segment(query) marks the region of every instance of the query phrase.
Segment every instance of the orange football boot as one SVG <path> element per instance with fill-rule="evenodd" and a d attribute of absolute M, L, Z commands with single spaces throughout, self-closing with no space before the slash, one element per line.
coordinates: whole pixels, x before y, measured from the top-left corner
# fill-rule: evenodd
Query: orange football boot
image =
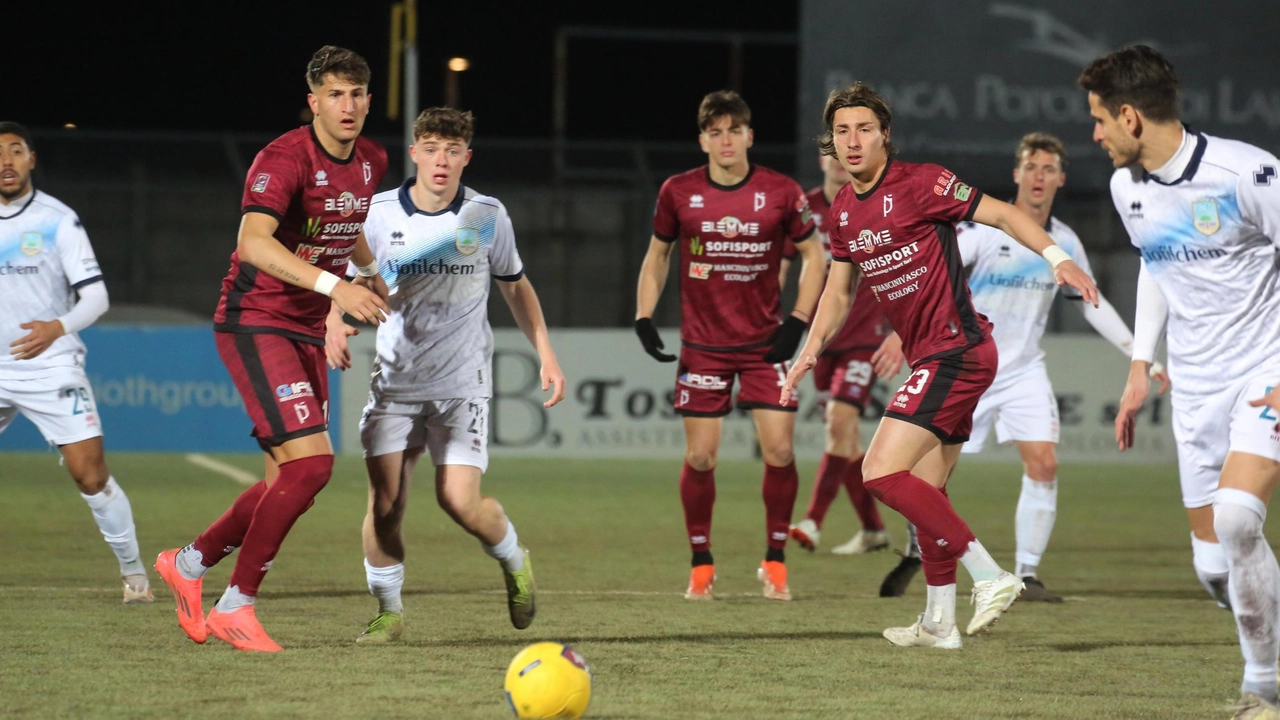
<path fill-rule="evenodd" d="M 790 601 L 792 597 L 787 584 L 787 571 L 785 563 L 776 561 L 762 561 L 757 573 L 758 579 L 764 584 L 763 593 L 764 597 L 771 600 Z"/>
<path fill-rule="evenodd" d="M 253 605 L 248 605 L 227 613 L 219 612 L 216 607 L 209 612 L 206 622 L 209 634 L 230 644 L 238 650 L 260 652 L 280 652 L 284 649 L 272 640 L 258 622 Z"/>
<path fill-rule="evenodd" d="M 180 548 L 175 548 L 159 553 L 154 568 L 172 592 L 176 603 L 176 611 L 180 627 L 190 639 L 199 644 L 205 643 L 208 635 L 202 605 L 202 579 L 190 580 L 183 577 L 176 566 L 176 558 Z"/>
<path fill-rule="evenodd" d="M 714 565 L 699 565 L 692 568 L 689 585 L 683 597 L 688 600 L 713 600 L 712 586 L 716 578 Z"/>

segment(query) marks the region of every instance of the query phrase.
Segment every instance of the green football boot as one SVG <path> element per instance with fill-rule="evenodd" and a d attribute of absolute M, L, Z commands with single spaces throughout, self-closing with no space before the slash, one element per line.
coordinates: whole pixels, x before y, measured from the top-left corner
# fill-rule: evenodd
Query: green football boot
<path fill-rule="evenodd" d="M 403 615 L 384 611 L 378 613 L 370 622 L 368 626 L 355 641 L 359 644 L 386 644 L 396 641 L 401 637 L 404 627 Z"/>
<path fill-rule="evenodd" d="M 521 570 L 514 572 L 503 572 L 507 590 L 507 599 L 511 622 L 516 629 L 525 629 L 531 625 L 536 614 L 536 591 L 532 566 L 529 551 L 522 547 L 524 555 L 524 564 Z"/>

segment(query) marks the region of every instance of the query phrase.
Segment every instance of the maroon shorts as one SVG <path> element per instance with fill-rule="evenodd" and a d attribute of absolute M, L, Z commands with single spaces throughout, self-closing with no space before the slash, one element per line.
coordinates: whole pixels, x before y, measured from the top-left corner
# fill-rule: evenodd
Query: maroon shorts
<path fill-rule="evenodd" d="M 870 359 L 875 349 L 860 349 L 831 355 L 823 354 L 818 357 L 814 369 L 813 380 L 822 402 L 829 400 L 850 404 L 861 410 L 865 408 L 870 396 L 870 390 L 876 379 Z"/>
<path fill-rule="evenodd" d="M 323 346 L 299 342 L 276 334 L 215 332 L 216 348 L 238 391 L 253 422 L 252 436 L 256 438 L 265 452 L 292 439 L 327 431 L 328 392 L 328 376 Z"/>
<path fill-rule="evenodd" d="M 681 350 L 674 404 L 677 413 L 684 416 L 699 417 L 721 417 L 729 414 L 732 408 L 731 398 L 735 376 L 738 382 L 737 407 L 745 409 L 770 409 L 793 412 L 798 408 L 798 402 L 794 395 L 787 406 L 779 404 L 781 389 L 789 369 L 788 363 L 770 364 L 762 358 L 769 350 L 768 346 L 753 350 L 726 352 L 717 352 L 685 347 Z"/>
<path fill-rule="evenodd" d="M 885 416 L 911 423 L 929 430 L 945 444 L 958 444 L 968 441 L 972 426 L 973 413 L 980 398 L 993 381 L 998 367 L 997 349 L 993 340 L 988 339 L 978 345 L 965 349 L 962 353 L 941 357 L 926 361 L 913 368 L 913 372 L 888 403 Z"/>

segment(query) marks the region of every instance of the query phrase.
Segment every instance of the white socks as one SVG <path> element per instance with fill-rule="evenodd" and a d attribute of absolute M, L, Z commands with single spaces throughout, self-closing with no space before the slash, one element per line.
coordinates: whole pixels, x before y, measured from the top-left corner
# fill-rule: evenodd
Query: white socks
<path fill-rule="evenodd" d="M 202 578 L 209 569 L 202 564 L 203 557 L 202 553 L 194 548 L 193 544 L 185 547 L 178 551 L 175 560 L 175 564 L 181 576 L 188 580 L 197 580 Z"/>
<path fill-rule="evenodd" d="M 233 585 L 228 587 L 221 599 L 217 602 L 215 607 L 218 612 L 223 613 L 229 613 L 246 606 L 253 606 L 255 603 L 255 597 L 246 595 L 239 590 L 238 586 Z"/>
<path fill-rule="evenodd" d="M 145 567 L 142 563 L 130 504 L 128 498 L 113 477 L 109 477 L 102 491 L 94 495 L 81 495 L 89 506 L 96 522 L 105 540 L 118 558 L 121 575 L 125 577 L 146 575 Z"/>
<path fill-rule="evenodd" d="M 1193 566 L 1201 583 L 1222 608 L 1230 609 L 1228 591 L 1228 566 L 1226 552 L 1221 544 L 1200 540 L 1192 532 L 1191 541 L 1193 552 Z"/>
<path fill-rule="evenodd" d="M 399 563 L 381 568 L 372 566 L 366 558 L 364 562 L 367 583 L 370 593 L 379 600 L 379 612 L 389 612 L 397 614 L 403 614 L 403 605 L 401 597 L 401 592 L 404 582 L 404 563 Z"/>
<path fill-rule="evenodd" d="M 941 637 L 947 637 L 955 625 L 956 599 L 956 587 L 954 583 L 942 586 L 927 585 L 927 603 L 922 622 L 924 628 L 932 634 Z"/>
<path fill-rule="evenodd" d="M 1280 688 L 1277 684 L 1277 657 L 1280 652 L 1280 567 L 1262 531 L 1267 506 L 1257 497 L 1245 491 L 1220 487 L 1216 492 L 1214 505 L 1215 529 L 1226 555 L 1230 571 L 1229 592 L 1245 663 L 1242 693 L 1253 693 L 1273 704 L 1277 703 Z"/>
<path fill-rule="evenodd" d="M 959 559 L 975 582 L 991 581 L 995 580 L 1004 572 L 985 549 L 980 542 L 975 539 L 969 543 L 967 550 Z"/>
<path fill-rule="evenodd" d="M 1050 538 L 1055 521 L 1058 487 L 1056 478 L 1049 482 L 1039 482 L 1024 474 L 1022 478 L 1022 487 L 1015 515 L 1016 537 L 1016 574 L 1020 577 L 1034 577 Z"/>
<path fill-rule="evenodd" d="M 519 546 L 517 533 L 512 523 L 508 519 L 506 536 L 496 545 L 490 546 L 482 542 L 481 544 L 486 554 L 498 560 L 507 572 L 515 572 L 521 570 L 524 564 L 524 554 Z"/>

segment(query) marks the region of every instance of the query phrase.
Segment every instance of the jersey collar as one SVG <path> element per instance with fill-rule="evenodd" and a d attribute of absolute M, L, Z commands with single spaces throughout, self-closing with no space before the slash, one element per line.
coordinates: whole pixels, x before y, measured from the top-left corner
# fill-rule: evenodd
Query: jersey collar
<path fill-rule="evenodd" d="M 1195 143 L 1183 172 L 1176 179 L 1167 182 L 1144 170 L 1143 175 L 1143 182 L 1152 181 L 1160 185 L 1171 186 L 1193 179 L 1203 157 L 1207 144 L 1207 139 L 1201 134 L 1195 131 L 1189 126 L 1184 124 L 1183 127 L 1188 139 L 1193 138 Z M 1184 151 L 1180 150 L 1170 162 L 1174 161 Z"/>
<path fill-rule="evenodd" d="M 33 185 L 25 197 L 25 202 L 10 214 L 1 214 L 0 215 L 0 220 L 4 220 L 11 219 L 20 215 L 33 203 L 37 192 Z M 12 209 L 16 203 L 23 200 L 24 198 L 15 198 L 15 201 L 10 203 L 5 209 Z M 0 210 L 1 213 L 5 210 Z"/>
<path fill-rule="evenodd" d="M 749 163 L 749 167 L 748 172 L 744 178 L 736 184 L 730 185 L 725 185 L 717 183 L 711 179 L 709 165 L 704 168 L 704 172 L 708 183 L 714 189 L 725 191 L 731 191 L 736 190 L 744 186 L 749 182 L 753 175 L 756 167 L 753 163 Z"/>
<path fill-rule="evenodd" d="M 358 142 L 358 138 L 353 143 L 351 154 L 346 159 L 339 158 L 334 156 L 327 151 L 319 140 L 312 124 L 307 126 L 311 138 L 321 153 L 330 161 L 336 164 L 343 165 L 349 164 L 355 157 L 355 142 Z"/>
<path fill-rule="evenodd" d="M 856 199 L 860 201 L 864 201 L 871 197 L 878 189 L 887 177 L 892 166 L 893 158 L 891 157 L 887 159 L 885 167 L 880 177 L 872 187 L 865 193 L 854 192 Z"/>
<path fill-rule="evenodd" d="M 416 176 L 406 179 L 399 189 L 398 196 L 402 208 L 407 215 L 421 214 L 427 216 L 439 216 L 450 212 L 456 214 L 460 212 L 465 196 L 465 186 L 460 184 L 457 195 L 452 202 L 440 211 L 434 212 L 423 211 L 416 206 L 410 194 L 410 189 L 416 182 Z"/>

